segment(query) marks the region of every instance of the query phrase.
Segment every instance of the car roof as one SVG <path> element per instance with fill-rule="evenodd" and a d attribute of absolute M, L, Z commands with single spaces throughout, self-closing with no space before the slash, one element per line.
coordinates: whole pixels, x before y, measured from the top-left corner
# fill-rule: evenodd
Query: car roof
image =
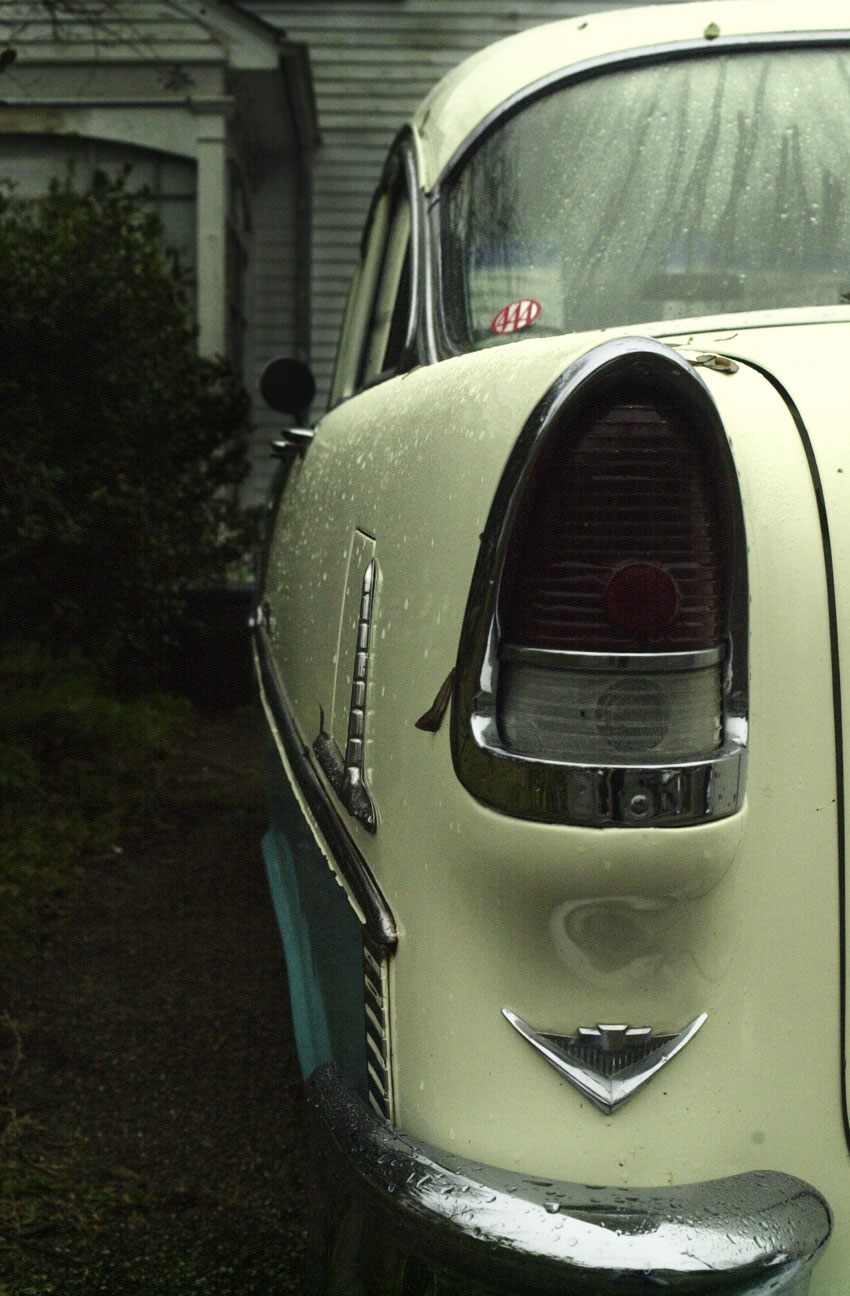
<path fill-rule="evenodd" d="M 847 0 L 714 0 L 693 0 L 689 3 L 674 3 L 589 14 L 531 28 L 492 44 L 458 65 L 430 91 L 412 120 L 422 188 L 432 189 L 449 163 L 488 118 L 527 87 L 581 64 L 631 51 L 704 41 L 706 49 L 722 49 L 729 38 L 801 32 L 842 32 L 850 36 Z"/>

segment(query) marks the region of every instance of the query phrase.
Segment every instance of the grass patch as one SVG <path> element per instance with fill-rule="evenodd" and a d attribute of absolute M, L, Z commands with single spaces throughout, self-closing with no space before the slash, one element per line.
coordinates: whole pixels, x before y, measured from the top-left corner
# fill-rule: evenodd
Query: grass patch
<path fill-rule="evenodd" d="M 264 823 L 251 718 L 222 722 L 167 697 L 115 698 L 85 664 L 57 661 L 31 650 L 0 659 L 0 741 L 3 789 L 0 799 L 0 912 L 3 962 L 14 974 L 16 1000 L 0 1001 L 0 1296 L 269 1296 L 301 1296 L 305 1211 L 301 1183 L 280 1165 L 291 1154 L 290 1131 L 277 1115 L 280 1104 L 298 1121 L 301 1109 L 286 1097 L 296 1075 L 294 1057 L 282 1049 L 279 1062 L 293 1071 L 264 1075 L 262 1050 L 242 1028 L 244 959 L 229 965 L 229 951 L 253 939 L 260 966 L 281 954 L 264 890 L 260 899 L 245 882 L 263 875 L 257 843 Z M 275 1050 L 280 998 L 258 977 L 261 1002 L 251 1028 Z M 242 921 L 246 907 L 259 921 Z"/>
<path fill-rule="evenodd" d="M 106 692 L 93 669 L 82 662 L 58 659 L 37 648 L 25 646 L 0 656 L 0 928 L 3 932 L 3 960 L 7 967 L 39 957 L 54 930 L 64 921 L 68 892 L 85 871 L 121 857 L 124 833 L 136 824 L 160 786 L 159 769 L 190 714 L 186 703 L 163 695 L 120 700 Z M 105 1221 L 130 1215 L 144 1205 L 138 1188 L 128 1183 L 87 1184 L 74 1174 L 64 1148 L 47 1146 L 38 1122 L 16 1110 L 15 1100 L 22 1046 L 17 1024 L 7 1010 L 0 1012 L 0 1272 L 12 1249 L 49 1234 L 96 1230 Z"/>
<path fill-rule="evenodd" d="M 122 854 L 121 833 L 157 789 L 157 768 L 188 713 L 187 703 L 160 694 L 123 700 L 106 693 L 93 669 L 82 662 L 58 659 L 37 648 L 26 646 L 0 656 L 0 922 L 18 958 L 31 954 L 34 940 L 44 940 L 45 930 L 76 874 L 92 864 Z"/>
<path fill-rule="evenodd" d="M 20 1039 L 16 1023 L 5 1011 L 0 1017 L 0 1043 L 3 1047 L 3 1058 L 0 1064 L 0 1296 L 11 1290 L 3 1284 L 3 1269 L 21 1269 L 31 1262 L 32 1250 L 48 1240 L 77 1234 L 90 1235 L 109 1223 L 139 1215 L 147 1205 L 147 1196 L 140 1186 L 119 1182 L 105 1184 L 85 1181 L 73 1168 L 69 1146 L 48 1141 L 40 1124 L 28 1114 L 20 1114 L 15 1105 L 16 1083 L 21 1062 Z"/>

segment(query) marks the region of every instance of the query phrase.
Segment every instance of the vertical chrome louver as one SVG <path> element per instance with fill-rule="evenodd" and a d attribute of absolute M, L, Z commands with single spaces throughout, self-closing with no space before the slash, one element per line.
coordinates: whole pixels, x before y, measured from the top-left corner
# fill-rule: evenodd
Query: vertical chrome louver
<path fill-rule="evenodd" d="M 378 947 L 365 936 L 364 943 L 365 1004 L 365 1027 L 367 1066 L 367 1082 L 369 1102 L 377 1114 L 388 1120 L 393 1120 L 393 1105 L 389 1051 L 388 998 L 388 977 L 389 973 L 387 951 Z"/>
<path fill-rule="evenodd" d="M 341 757 L 331 737 L 322 729 L 312 746 L 321 767 L 347 811 L 373 834 L 378 826 L 374 803 L 364 781 L 364 748 L 371 630 L 378 569 L 374 558 L 368 563 L 363 577 L 357 623 L 345 755 Z"/>

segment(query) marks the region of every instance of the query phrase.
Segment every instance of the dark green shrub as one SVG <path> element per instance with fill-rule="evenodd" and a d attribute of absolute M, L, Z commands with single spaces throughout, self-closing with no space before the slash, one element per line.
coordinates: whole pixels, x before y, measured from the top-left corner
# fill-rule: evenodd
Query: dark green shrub
<path fill-rule="evenodd" d="M 0 638 L 6 642 L 23 639 L 95 656 L 121 685 L 146 685 L 161 678 L 179 627 L 183 589 L 195 582 L 222 578 L 228 564 L 246 551 L 250 521 L 236 508 L 234 489 L 247 471 L 244 435 L 248 396 L 227 365 L 197 356 L 180 268 L 162 243 L 159 220 L 130 194 L 123 179 L 83 196 L 56 182 L 38 205 L 0 198 Z"/>

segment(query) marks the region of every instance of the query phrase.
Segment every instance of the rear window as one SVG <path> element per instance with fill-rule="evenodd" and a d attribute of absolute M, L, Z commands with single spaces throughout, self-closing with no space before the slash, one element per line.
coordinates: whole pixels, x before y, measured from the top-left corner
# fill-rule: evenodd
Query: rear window
<path fill-rule="evenodd" d="M 444 307 L 449 335 L 459 349 L 477 348 L 530 336 L 731 312 L 846 303 L 850 298 L 850 57 L 845 47 L 784 49 L 683 58 L 619 70 L 559 88 L 528 104 L 499 124 L 463 162 L 443 189 L 442 228 Z"/>

